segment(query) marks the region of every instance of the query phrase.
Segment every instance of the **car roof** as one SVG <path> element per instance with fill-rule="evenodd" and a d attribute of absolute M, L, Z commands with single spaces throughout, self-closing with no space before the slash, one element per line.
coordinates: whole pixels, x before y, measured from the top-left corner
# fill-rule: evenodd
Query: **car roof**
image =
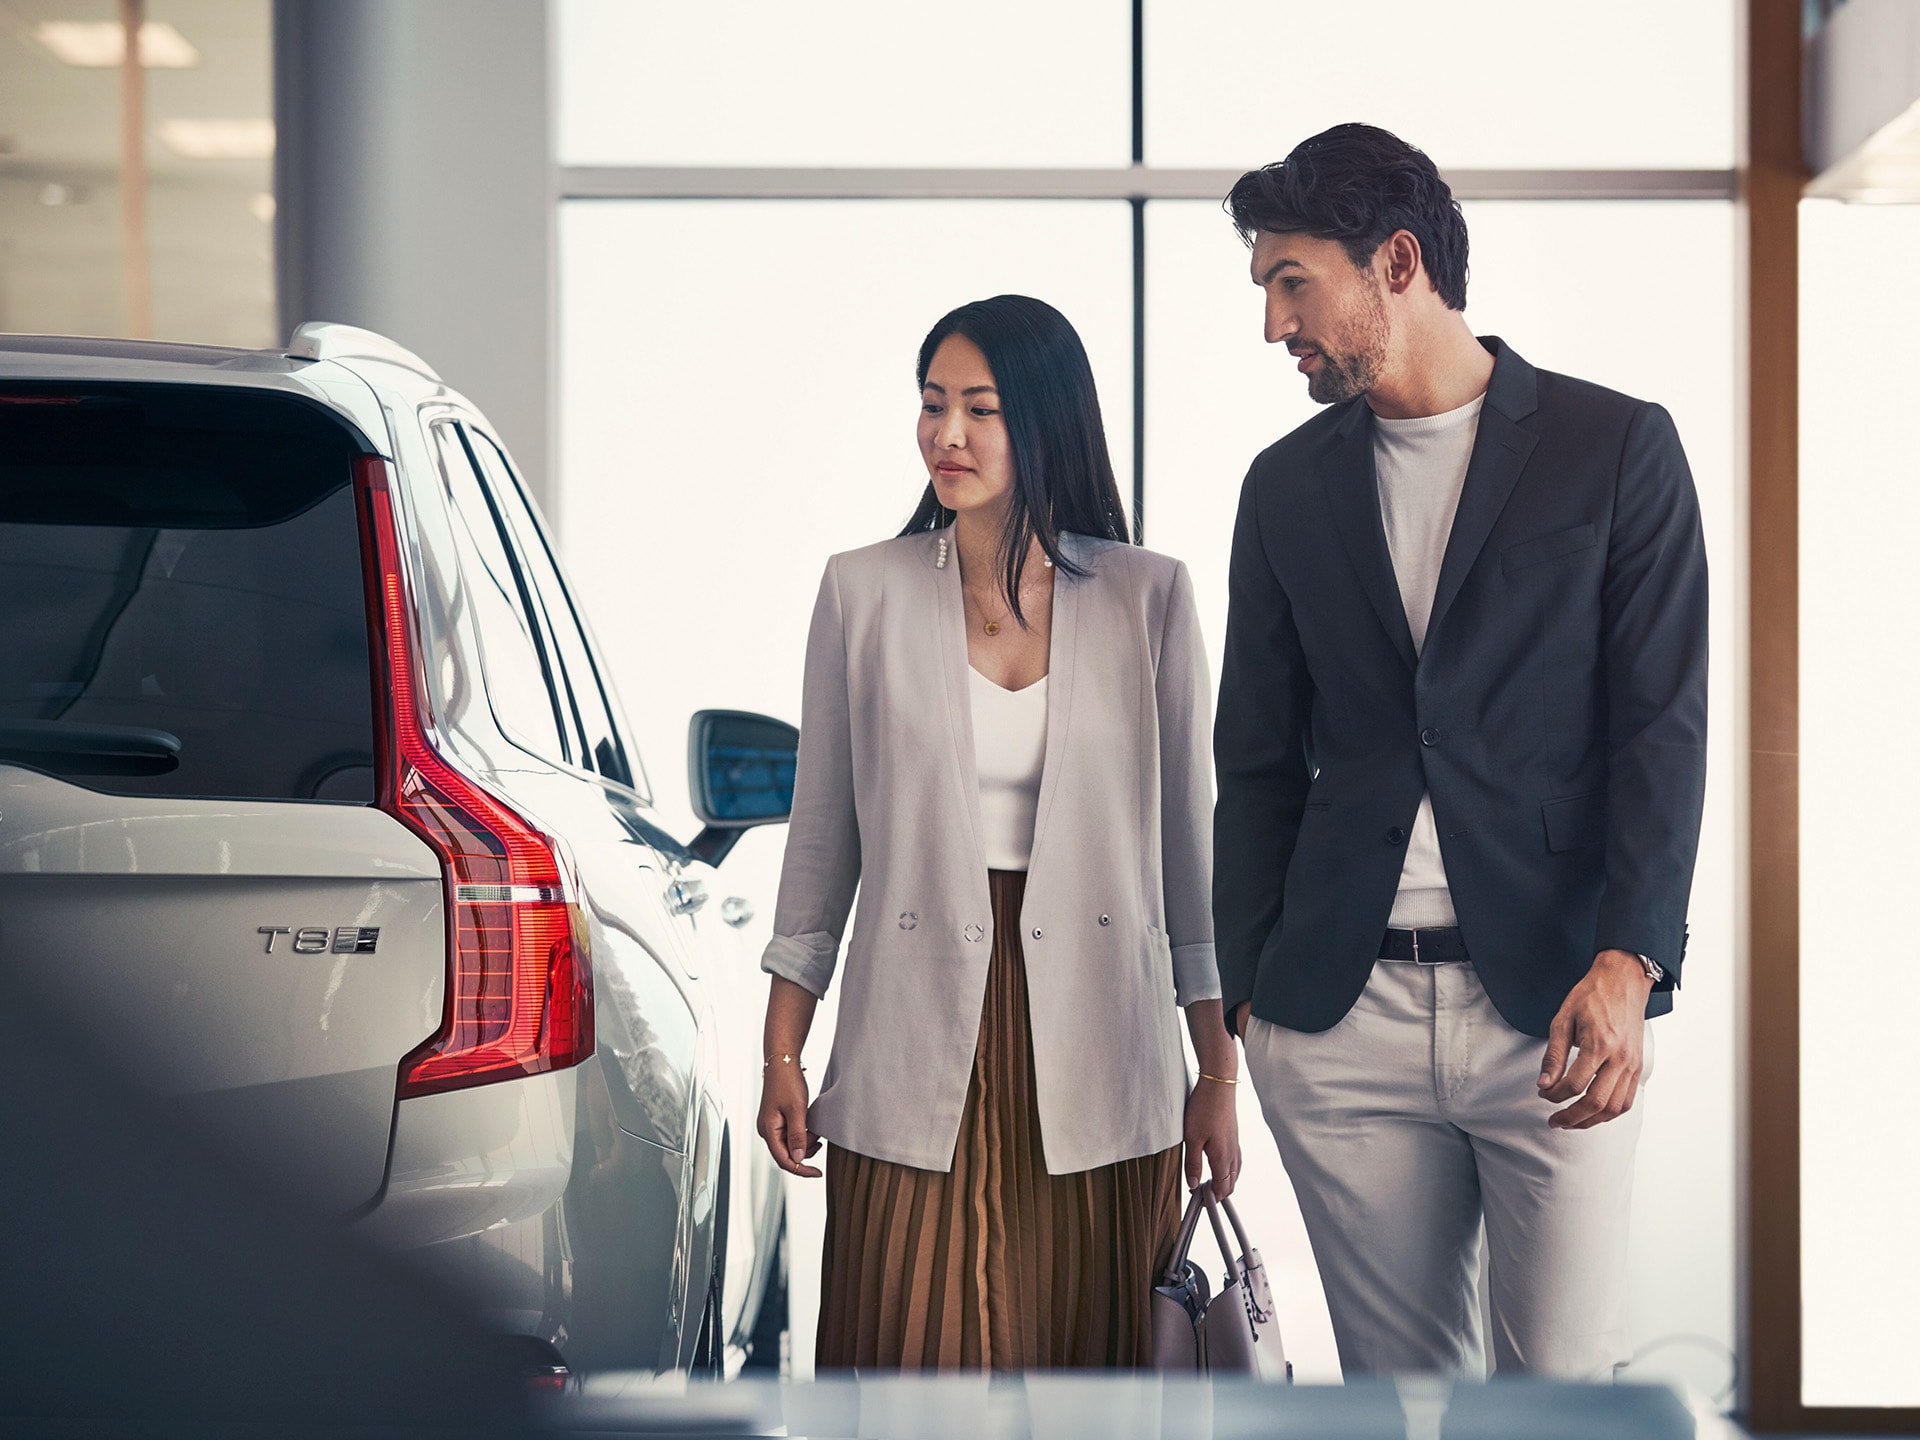
<path fill-rule="evenodd" d="M 0 334 L 0 382 L 28 380 L 85 383 L 133 383 L 191 385 L 282 392 L 322 406 L 349 423 L 367 451 L 393 457 L 393 444 L 368 369 L 417 400 L 420 390 L 445 391 L 432 372 L 399 365 L 390 354 L 361 358 L 354 355 L 314 359 L 275 349 L 257 350 L 170 342 L 101 337 Z"/>
<path fill-rule="evenodd" d="M 239 362 L 254 362 L 275 357 L 285 362 L 285 358 L 272 351 L 259 351 L 230 347 L 108 337 L 29 334 L 0 334 L 0 352 L 147 363 L 166 366 L 230 367 Z M 291 361 L 284 366 L 291 371 Z"/>

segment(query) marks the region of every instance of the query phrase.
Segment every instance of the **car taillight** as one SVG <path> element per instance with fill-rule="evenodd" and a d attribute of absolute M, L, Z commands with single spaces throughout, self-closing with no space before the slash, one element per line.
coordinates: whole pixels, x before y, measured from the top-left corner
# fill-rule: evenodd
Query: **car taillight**
<path fill-rule="evenodd" d="M 572 1066 L 593 1050 L 592 980 L 585 922 L 577 904 L 572 869 L 562 846 L 436 750 L 429 739 L 387 462 L 375 456 L 355 460 L 357 488 L 362 498 L 370 608 L 378 620 L 376 671 L 385 702 L 378 707 L 379 805 L 425 839 L 440 856 L 448 887 L 449 959 L 447 997 L 441 1030 L 403 1060 L 398 1083 L 401 1097 L 433 1093 Z"/>

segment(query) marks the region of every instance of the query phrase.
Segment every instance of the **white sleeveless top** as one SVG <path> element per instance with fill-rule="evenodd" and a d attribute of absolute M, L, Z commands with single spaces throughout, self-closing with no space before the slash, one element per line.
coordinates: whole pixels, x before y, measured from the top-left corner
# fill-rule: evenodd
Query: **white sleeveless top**
<path fill-rule="evenodd" d="M 1019 691 L 1008 691 L 969 667 L 971 702 L 980 809 L 986 862 L 988 869 L 1026 871 L 1030 859 L 1046 744 L 1048 706 L 1046 676 Z"/>

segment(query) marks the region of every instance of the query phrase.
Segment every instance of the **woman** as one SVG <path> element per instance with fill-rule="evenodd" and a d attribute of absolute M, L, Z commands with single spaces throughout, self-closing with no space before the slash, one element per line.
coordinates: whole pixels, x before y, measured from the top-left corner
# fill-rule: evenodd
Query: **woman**
<path fill-rule="evenodd" d="M 1209 687 L 1190 579 L 1180 563 L 1130 546 L 1089 365 L 1077 333 L 1051 306 L 1011 294 L 964 306 L 940 320 L 921 347 L 919 443 L 931 481 L 901 536 L 829 561 L 809 636 L 795 800 L 767 968 L 772 973 L 759 1130 L 780 1166 L 799 1177 L 825 1138 L 828 1215 L 817 1361 L 820 1367 L 981 1368 L 1136 1366 L 1151 1361 L 1147 1301 L 1179 1220 L 1182 1141 L 1188 1185 L 1199 1183 L 1203 1154 L 1223 1194 L 1238 1171 L 1235 1049 L 1223 1025 L 1211 930 Z M 856 885 L 860 896 L 830 1062 L 812 1111 L 799 1057 L 815 1007 L 833 974 Z M 1189 1095 L 1175 1008 L 1184 1005 L 1202 1076 Z"/>

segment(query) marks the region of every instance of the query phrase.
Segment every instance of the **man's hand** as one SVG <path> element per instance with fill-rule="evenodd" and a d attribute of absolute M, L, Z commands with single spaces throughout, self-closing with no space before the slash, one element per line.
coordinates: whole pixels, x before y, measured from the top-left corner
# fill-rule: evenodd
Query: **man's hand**
<path fill-rule="evenodd" d="M 1642 1077 L 1645 1005 L 1653 983 L 1636 954 L 1608 949 L 1597 956 L 1589 972 L 1571 992 L 1552 1023 L 1539 1083 L 1540 1096 L 1554 1104 L 1582 1098 L 1549 1116 L 1548 1124 L 1555 1129 L 1587 1129 L 1617 1118 L 1631 1109 Z"/>

